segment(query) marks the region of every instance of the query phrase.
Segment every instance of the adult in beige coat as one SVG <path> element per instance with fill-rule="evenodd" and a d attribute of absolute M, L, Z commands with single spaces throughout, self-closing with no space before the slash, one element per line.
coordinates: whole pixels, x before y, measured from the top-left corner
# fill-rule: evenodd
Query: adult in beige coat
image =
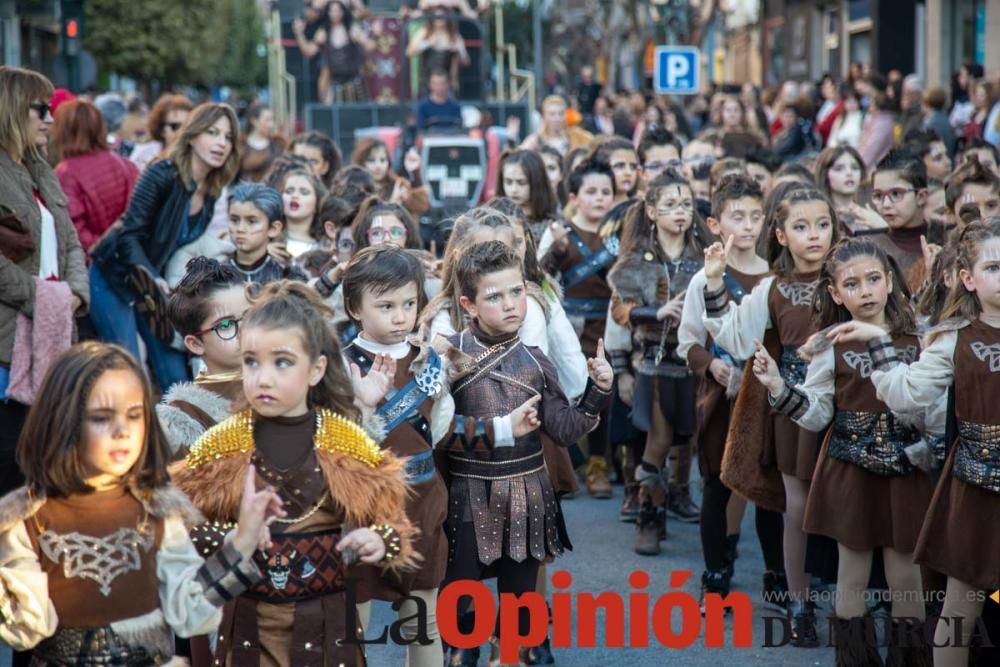
<path fill-rule="evenodd" d="M 89 302 L 89 287 L 84 253 L 67 210 L 67 200 L 54 173 L 45 158 L 52 118 L 49 101 L 54 90 L 51 82 L 40 74 L 20 68 L 0 66 L 0 494 L 19 486 L 23 481 L 14 459 L 15 444 L 29 407 L 6 397 L 14 345 L 17 314 L 33 316 L 35 301 L 35 277 L 47 278 L 67 282 L 73 293 L 73 307 L 77 315 L 85 313 Z"/>

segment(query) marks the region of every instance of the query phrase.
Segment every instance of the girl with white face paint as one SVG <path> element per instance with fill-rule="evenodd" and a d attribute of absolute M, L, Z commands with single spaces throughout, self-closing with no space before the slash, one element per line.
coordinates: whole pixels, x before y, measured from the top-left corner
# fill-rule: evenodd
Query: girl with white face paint
<path fill-rule="evenodd" d="M 837 218 L 829 201 L 819 190 L 804 188 L 793 192 L 777 205 L 766 221 L 768 238 L 767 259 L 774 276 L 762 279 L 738 305 L 732 305 L 723 279 L 728 255 L 739 239 L 734 236 L 709 248 L 705 254 L 705 327 L 716 343 L 737 359 L 747 359 L 753 355 L 769 329 L 775 329 L 782 349 L 780 364 L 782 377 L 791 384 L 800 384 L 805 376 L 805 364 L 796 352 L 815 332 L 812 316 L 812 304 L 820 272 L 829 249 L 837 240 Z M 781 475 L 785 504 L 783 544 L 794 645 L 801 647 L 817 646 L 816 614 L 807 602 L 809 579 L 805 569 L 807 536 L 802 527 L 807 497 L 817 455 L 815 434 L 805 431 L 782 413 L 769 416 L 774 450 L 772 456 Z M 737 404 L 747 395 L 741 392 Z"/>
<path fill-rule="evenodd" d="M 695 431 L 695 379 L 677 353 L 677 331 L 689 281 L 701 268 L 704 249 L 710 236 L 695 212 L 693 193 L 688 183 L 675 169 L 668 169 L 651 182 L 643 200 L 636 203 L 625 218 L 621 255 L 608 276 L 612 287 L 611 316 L 614 323 L 632 331 L 633 357 L 641 358 L 632 369 L 627 351 L 615 349 L 611 351 L 618 377 L 620 398 L 632 407 L 632 423 L 647 434 L 644 451 L 633 448 L 635 476 L 627 481 L 626 504 L 631 501 L 637 516 L 636 553 L 657 555 L 668 512 L 682 522 L 697 522 L 700 511 L 690 498 L 688 487 L 692 457 L 691 446 Z M 670 484 L 664 489 L 660 476 L 669 454 L 671 461 Z"/>
<path fill-rule="evenodd" d="M 881 548 L 892 599 L 892 635 L 898 637 L 914 623 L 921 638 L 924 613 L 920 568 L 913 561 L 920 525 L 934 492 L 929 471 L 943 462 L 943 445 L 939 462 L 932 443 L 943 443 L 944 413 L 940 410 L 891 409 L 868 379 L 884 364 L 878 351 L 870 350 L 864 341 L 831 333 L 829 337 L 819 333 L 800 352 L 811 359 L 804 382 L 794 386 L 781 378 L 776 363 L 761 345 L 754 357 L 753 372 L 769 392 L 771 405 L 809 432 L 827 432 L 812 479 L 804 520 L 804 530 L 836 539 L 839 551 L 835 613 L 833 626 L 838 665 L 852 655 L 863 654 L 874 660 L 878 648 L 857 640 L 867 612 L 864 600 L 874 551 Z M 815 297 L 817 327 L 822 331 L 846 321 L 852 328 L 872 327 L 888 333 L 883 337 L 903 361 L 913 362 L 920 352 L 914 317 L 900 272 L 876 243 L 863 238 L 846 240 L 832 250 L 822 270 Z M 893 664 L 930 665 L 930 644 L 922 640 L 914 643 L 889 643 L 889 661 Z"/>
<path fill-rule="evenodd" d="M 946 457 L 936 491 L 927 510 L 913 556 L 915 562 L 948 575 L 944 606 L 934 639 L 934 665 L 952 667 L 967 664 L 969 640 L 987 596 L 1000 586 L 1000 565 L 994 555 L 1000 547 L 1000 531 L 994 530 L 995 518 L 983 522 L 981 517 L 995 517 L 1000 509 L 1000 487 L 997 483 L 996 454 L 999 448 L 995 398 L 997 353 L 1000 343 L 1000 222 L 976 220 L 963 229 L 957 238 L 957 281 L 950 292 L 938 327 L 931 330 L 919 359 L 908 364 L 882 325 L 853 321 L 838 326 L 826 334 L 835 344 L 866 342 L 873 368 L 870 379 L 879 397 L 892 411 L 921 411 L 933 406 L 953 405 L 957 437 Z M 960 618 L 962 631 L 955 629 Z"/>
<path fill-rule="evenodd" d="M 271 549 L 270 523 L 285 516 L 281 500 L 271 488 L 253 486 L 254 466 L 248 463 L 245 473 L 232 481 L 233 514 L 238 526 L 206 553 L 196 550 L 187 528 L 201 519 L 189 500 L 169 482 L 167 444 L 153 412 L 152 391 L 141 366 L 121 347 L 90 341 L 73 347 L 53 362 L 25 424 L 17 457 L 26 485 L 0 499 L 6 521 L 0 535 L 0 601 L 5 609 L 0 640 L 17 650 L 30 651 L 37 662 L 107 664 L 124 655 L 145 654 L 150 662 L 172 662 L 175 635 L 186 637 L 214 632 L 221 622 L 223 603 L 264 579 L 253 558 L 258 549 Z M 104 638 L 100 642 L 82 641 L 83 634 Z"/>

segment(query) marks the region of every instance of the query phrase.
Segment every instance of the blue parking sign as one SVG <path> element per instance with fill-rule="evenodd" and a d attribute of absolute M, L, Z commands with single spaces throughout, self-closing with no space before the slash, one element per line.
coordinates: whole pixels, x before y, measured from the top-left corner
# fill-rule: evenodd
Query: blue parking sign
<path fill-rule="evenodd" d="M 656 94 L 675 95 L 688 95 L 697 94 L 700 90 L 700 53 L 698 48 L 694 47 L 672 46 L 658 46 L 655 53 L 654 80 L 654 86 Z"/>

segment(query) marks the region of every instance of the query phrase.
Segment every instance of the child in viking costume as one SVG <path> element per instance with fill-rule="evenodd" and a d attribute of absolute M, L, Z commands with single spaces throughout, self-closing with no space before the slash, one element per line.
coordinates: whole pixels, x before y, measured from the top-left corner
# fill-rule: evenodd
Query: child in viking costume
<path fill-rule="evenodd" d="M 460 579 L 482 579 L 496 574 L 498 590 L 516 595 L 535 590 L 539 564 L 561 552 L 567 539 L 556 496 L 546 472 L 537 428 L 542 427 L 557 443 L 571 443 L 594 428 L 609 397 L 614 374 L 603 353 L 603 341 L 598 340 L 596 357 L 588 360 L 590 380 L 579 405 L 571 406 L 559 386 L 555 368 L 544 354 L 522 343 L 517 335 L 524 318 L 527 292 L 519 256 L 500 240 L 472 246 L 456 260 L 455 273 L 461 293 L 461 305 L 472 319 L 470 326 L 450 338 L 455 365 L 450 384 L 458 413 L 492 421 L 495 427 L 489 450 L 448 452 L 449 510 L 446 526 L 451 550 L 445 584 Z M 524 608 L 518 621 L 521 634 L 527 633 L 530 621 Z M 465 653 L 458 664 L 476 664 L 477 650 Z M 458 625 L 475 620 L 462 615 Z"/>
<path fill-rule="evenodd" d="M 444 577 L 448 551 L 444 527 L 447 510 L 447 488 L 437 470 L 434 457 L 434 444 L 451 442 L 456 425 L 464 434 L 464 425 L 453 421 L 454 405 L 444 380 L 444 360 L 426 345 L 415 344 L 411 337 L 424 297 L 424 268 L 414 253 L 391 245 L 366 248 L 353 257 L 344 274 L 343 289 L 346 311 L 358 325 L 360 333 L 343 351 L 358 376 L 387 361 L 393 368 L 391 392 L 375 411 L 386 434 L 380 446 L 406 459 L 407 480 L 412 492 L 407 500 L 407 515 L 421 533 L 414 546 L 423 559 L 419 570 L 400 574 L 388 573 L 371 581 L 374 598 L 394 602 L 403 598 L 398 610 L 403 636 L 407 641 L 408 664 L 412 667 L 440 667 L 444 656 L 436 622 L 437 589 Z M 418 604 L 414 598 L 424 601 L 425 637 L 419 638 Z M 367 623 L 368 608 L 362 610 L 362 624 Z M 427 645 L 418 642 L 423 639 L 431 641 Z"/>
<path fill-rule="evenodd" d="M 565 223 L 554 223 L 544 234 L 539 246 L 542 267 L 552 275 L 558 275 L 564 296 L 563 302 L 564 310 L 580 336 L 582 350 L 587 357 L 595 356 L 598 340 L 603 337 L 611 293 L 607 280 L 607 273 L 617 258 L 620 242 L 617 232 L 607 232 L 602 224 L 613 206 L 616 192 L 615 175 L 608 162 L 591 158 L 581 163 L 569 175 L 570 202 L 574 205 L 575 215 Z M 588 435 L 587 490 L 595 498 L 610 498 L 612 494 L 607 472 L 607 452 L 610 442 L 608 414 L 604 414 L 596 429 Z"/>
<path fill-rule="evenodd" d="M 221 621 L 223 604 L 263 578 L 251 556 L 257 548 L 270 548 L 267 523 L 284 515 L 279 497 L 270 489 L 255 491 L 251 471 L 235 481 L 233 514 L 240 527 L 224 538 L 215 554 L 204 561 L 197 553 L 187 530 L 202 519 L 186 497 L 170 484 L 167 472 L 168 448 L 153 413 L 152 393 L 142 368 L 123 348 L 89 341 L 69 349 L 50 368 L 18 443 L 18 460 L 27 484 L 0 500 L 0 640 L 19 650 L 31 650 L 32 665 L 153 665 L 172 660 L 175 634 L 185 637 L 212 632 Z"/>
<path fill-rule="evenodd" d="M 1000 533 L 995 528 L 1000 507 L 1000 421 L 996 407 L 996 379 L 1000 364 L 1000 293 L 997 286 L 1000 264 L 1000 224 L 994 219 L 971 222 L 957 235 L 957 280 L 950 293 L 939 324 L 928 333 L 918 360 L 907 362 L 899 343 L 881 326 L 856 320 L 839 325 L 827 334 L 836 345 L 866 342 L 873 366 L 870 378 L 879 399 L 892 411 L 918 411 L 942 404 L 949 406 L 946 460 L 915 545 L 914 562 L 947 575 L 945 602 L 933 638 L 933 662 L 936 667 L 957 667 L 969 664 L 969 645 L 987 598 L 1000 586 Z"/>
<path fill-rule="evenodd" d="M 698 521 L 699 513 L 690 500 L 688 488 L 665 484 L 663 467 L 672 448 L 689 448 L 696 431 L 695 414 L 695 379 L 682 359 L 677 356 L 677 331 L 688 283 L 700 269 L 709 234 L 695 214 L 693 195 L 686 181 L 672 168 L 654 179 L 645 193 L 645 199 L 632 207 L 626 219 L 621 255 L 608 277 L 613 290 L 611 314 L 616 323 L 631 329 L 635 346 L 637 380 L 633 393 L 633 421 L 638 429 L 647 433 L 644 450 L 635 474 L 639 485 L 640 508 L 637 522 L 636 553 L 653 556 L 660 552 L 661 526 L 665 526 L 668 502 L 675 510 L 675 516 L 687 522 Z"/>
<path fill-rule="evenodd" d="M 356 423 L 358 416 L 338 345 L 326 323 L 330 313 L 315 293 L 302 283 L 284 281 L 267 285 L 242 320 L 241 338 L 244 393 L 251 407 L 212 428 L 192 448 L 183 464 L 174 469 L 174 479 L 211 522 L 235 519 L 234 488 L 248 466 L 255 466 L 259 484 L 273 485 L 290 515 L 272 529 L 272 547 L 253 556 L 268 577 L 228 605 L 219 633 L 216 659 L 224 664 L 245 665 L 365 664 L 360 646 L 355 643 L 357 629 L 347 594 L 350 560 L 397 570 L 415 565 L 412 542 L 415 531 L 405 515 L 406 488 L 402 461 L 379 448 Z M 359 397 L 368 406 L 372 397 Z"/>
<path fill-rule="evenodd" d="M 820 269 L 827 253 L 837 239 L 837 220 L 830 201 L 816 189 L 797 189 L 779 203 L 768 220 L 767 259 L 774 276 L 762 279 L 738 305 L 731 303 L 724 279 L 727 251 L 720 242 L 706 250 L 704 296 L 707 307 L 704 322 L 707 331 L 720 346 L 736 358 L 750 358 L 768 330 L 774 329 L 782 347 L 780 365 L 782 376 L 789 384 L 799 384 L 804 380 L 806 365 L 796 351 L 815 331 L 812 319 L 812 303 Z M 781 473 L 786 502 L 783 541 L 786 574 L 791 601 L 792 643 L 800 647 L 818 646 L 815 614 L 808 600 L 809 577 L 806 572 L 806 536 L 802 524 L 808 490 L 818 452 L 816 434 L 802 429 L 784 414 L 774 413 L 772 420 L 774 439 L 773 461 Z M 730 237 L 726 243 L 732 248 L 736 237 Z"/>
<path fill-rule="evenodd" d="M 242 364 L 239 347 L 239 326 L 242 316 L 249 306 L 242 276 L 231 266 L 203 256 L 189 261 L 187 272 L 174 289 L 168 302 L 168 315 L 176 331 L 182 336 L 185 346 L 191 354 L 200 357 L 206 368 L 193 382 L 174 384 L 155 408 L 171 450 L 171 459 L 183 459 L 192 445 L 206 430 L 230 416 L 233 402 L 242 396 Z"/>
<path fill-rule="evenodd" d="M 913 562 L 913 552 L 933 490 L 929 469 L 938 466 L 930 443 L 943 440 L 921 436 L 922 428 L 942 436 L 944 429 L 944 409 L 926 419 L 924 410 L 896 413 L 879 400 L 869 378 L 873 371 L 872 359 L 864 342 L 833 343 L 820 333 L 801 352 L 810 357 L 806 380 L 796 387 L 782 380 L 774 361 L 762 346 L 755 355 L 754 373 L 769 392 L 772 405 L 808 431 L 822 432 L 830 426 L 811 482 L 804 522 L 805 531 L 834 538 L 840 551 L 833 627 L 838 665 L 880 664 L 876 642 L 862 642 L 867 612 L 864 595 L 868 587 L 874 551 L 881 550 L 892 601 L 887 666 L 930 667 L 930 643 L 923 640 L 924 609 L 920 567 Z M 911 363 L 920 354 L 915 322 L 903 275 L 875 241 L 866 236 L 843 241 L 831 251 L 821 273 L 816 298 L 816 325 L 821 331 L 845 321 L 885 326 L 901 359 Z"/>

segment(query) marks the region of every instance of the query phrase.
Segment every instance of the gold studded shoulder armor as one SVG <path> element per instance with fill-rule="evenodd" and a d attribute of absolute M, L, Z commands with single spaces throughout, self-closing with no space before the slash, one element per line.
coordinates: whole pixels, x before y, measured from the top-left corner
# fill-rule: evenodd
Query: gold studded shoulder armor
<path fill-rule="evenodd" d="M 372 468 L 377 467 L 382 461 L 383 453 L 376 442 L 369 437 L 361 427 L 348 419 L 329 410 L 322 408 L 316 411 L 316 430 L 313 443 L 318 451 L 349 456 Z M 192 446 L 185 460 L 187 468 L 195 468 L 208 462 L 239 454 L 250 454 L 254 451 L 253 430 L 254 415 L 250 409 L 235 415 L 207 430 Z"/>

